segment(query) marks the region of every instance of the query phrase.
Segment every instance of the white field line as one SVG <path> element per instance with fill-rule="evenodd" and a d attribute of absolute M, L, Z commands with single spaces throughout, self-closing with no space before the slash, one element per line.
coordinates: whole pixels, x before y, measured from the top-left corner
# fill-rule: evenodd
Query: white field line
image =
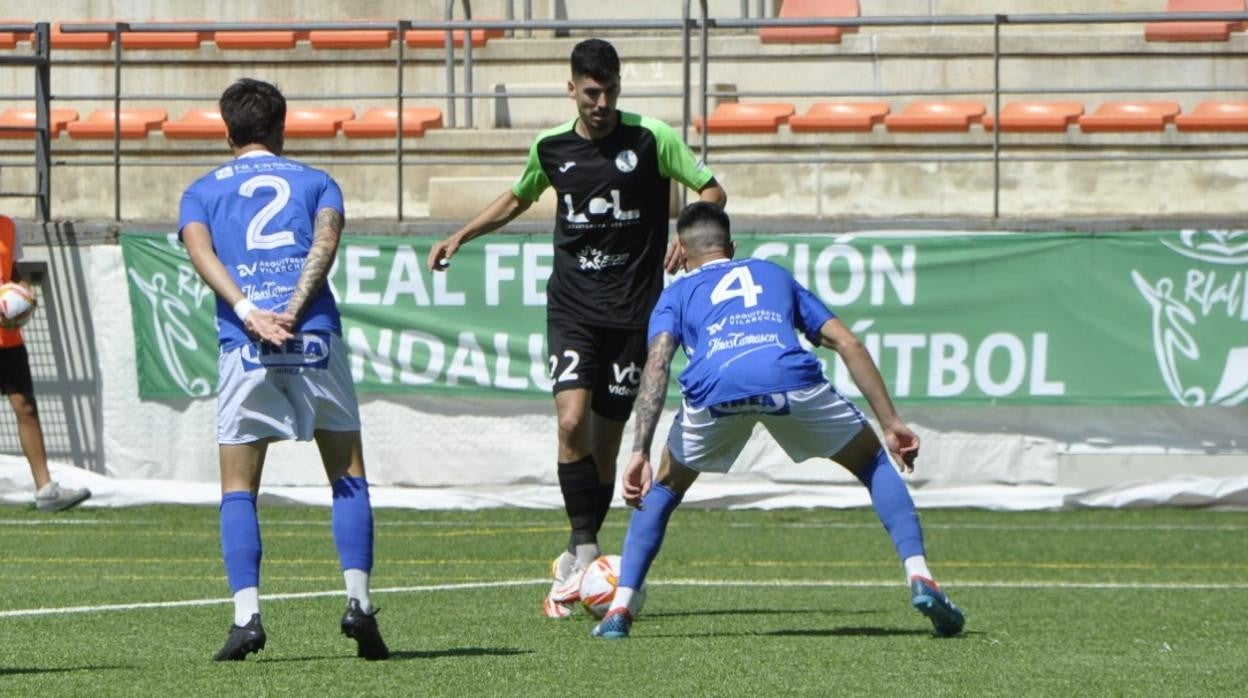
<path fill-rule="evenodd" d="M 1111 583 L 971 581 L 954 583 L 950 588 L 1080 590 L 1185 591 L 1248 591 L 1248 583 L 1217 584 L 1213 583 Z M 650 582 L 654 586 L 781 588 L 874 588 L 889 589 L 905 586 L 899 581 L 750 580 L 721 580 L 669 579 Z M 229 597 L 206 599 L 48 608 L 0 610 L 0 618 L 12 618 L 168 608 L 224 605 L 233 602 Z M 417 593 L 448 591 L 463 591 L 511 587 L 548 585 L 550 579 L 529 579 L 489 582 L 474 582 L 373 589 L 372 594 Z M 343 596 L 342 590 L 261 595 L 263 601 L 276 601 Z"/>
<path fill-rule="evenodd" d="M 1135 531 L 1140 532 L 1163 531 L 1223 532 L 1248 532 L 1248 525 L 1220 524 L 1044 524 L 925 523 L 922 528 L 934 530 L 1011 531 Z M 514 522 L 446 521 L 376 521 L 375 527 L 460 528 L 478 529 L 482 527 L 493 529 L 546 527 L 558 524 L 549 520 Z M 145 526 L 165 526 L 167 522 L 136 520 L 57 519 L 0 519 L 0 526 L 38 527 L 43 526 L 115 526 L 122 527 Z M 813 522 L 757 523 L 742 522 L 724 524 L 729 528 L 826 529 L 860 530 L 881 528 L 879 523 Z M 272 520 L 263 522 L 263 527 L 330 525 L 329 518 L 321 520 Z M 626 521 L 606 522 L 607 527 L 626 527 Z"/>

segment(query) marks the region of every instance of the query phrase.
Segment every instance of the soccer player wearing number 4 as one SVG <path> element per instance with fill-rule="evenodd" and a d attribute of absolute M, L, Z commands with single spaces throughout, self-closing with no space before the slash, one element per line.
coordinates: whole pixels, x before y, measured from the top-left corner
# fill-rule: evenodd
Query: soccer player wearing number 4
<path fill-rule="evenodd" d="M 903 481 L 890 463 L 889 453 L 902 470 L 912 472 L 920 440 L 897 416 L 875 363 L 855 335 L 811 293 L 800 286 L 789 272 L 770 262 L 756 259 L 734 261 L 728 216 L 717 207 L 691 203 L 677 221 L 678 243 L 683 249 L 689 274 L 665 289 L 650 319 L 649 348 L 636 406 L 634 451 L 622 478 L 625 502 L 635 507 L 622 551 L 620 582 L 608 612 L 591 633 L 598 638 L 627 638 L 633 621 L 635 596 L 660 548 L 672 512 L 701 472 L 727 472 L 759 422 L 794 461 L 826 456 L 848 469 L 868 488 L 875 511 L 891 537 L 909 580 L 913 606 L 931 620 L 936 635 L 952 637 L 963 630 L 964 616 L 936 585 L 927 566 L 922 533 L 914 504 Z M 872 408 L 884 433 L 884 447 L 859 410 L 828 384 L 816 355 L 799 344 L 796 327 L 813 343 L 836 351 Z M 679 377 L 684 402 L 672 426 L 655 483 L 649 453 L 667 389 L 672 356 L 680 344 L 690 361 Z"/>
<path fill-rule="evenodd" d="M 549 618 L 567 618 L 579 597 L 579 573 L 601 554 L 596 537 L 612 503 L 619 445 L 636 393 L 645 352 L 645 329 L 649 313 L 662 289 L 664 267 L 674 272 L 680 262 L 667 242 L 672 179 L 698 192 L 700 200 L 725 205 L 726 193 L 675 132 L 665 123 L 615 109 L 620 92 L 620 61 L 615 49 L 606 41 L 591 38 L 578 43 L 571 53 L 568 93 L 577 106 L 578 118 L 540 134 L 532 145 L 527 165 L 519 181 L 465 225 L 432 248 L 427 264 L 430 271 L 444 271 L 462 244 L 502 227 L 529 208 L 550 187 L 559 195 L 555 222 L 553 268 L 547 287 L 547 341 L 556 411 L 558 446 L 558 479 L 571 531 L 565 550 L 552 563 L 552 584 L 543 601 L 543 613 Z"/>
<path fill-rule="evenodd" d="M 216 295 L 216 322 L 219 334 L 218 440 L 222 493 L 220 512 L 221 549 L 234 602 L 234 622 L 215 661 L 241 660 L 266 646 L 258 596 L 261 542 L 256 500 L 268 445 L 281 439 L 315 440 L 332 490 L 332 531 L 347 589 L 348 604 L 340 623 L 341 632 L 357 642 L 357 656 L 372 660 L 388 658 L 389 652 L 379 632 L 368 590 L 373 560 L 373 518 L 364 466 L 357 402 L 337 307 L 325 279 L 334 260 L 343 226 L 343 198 L 337 183 L 326 173 L 282 157 L 286 103 L 276 86 L 243 78 L 227 88 L 218 102 L 235 158 L 192 184 L 181 198 L 179 232 L 196 270 Z"/>

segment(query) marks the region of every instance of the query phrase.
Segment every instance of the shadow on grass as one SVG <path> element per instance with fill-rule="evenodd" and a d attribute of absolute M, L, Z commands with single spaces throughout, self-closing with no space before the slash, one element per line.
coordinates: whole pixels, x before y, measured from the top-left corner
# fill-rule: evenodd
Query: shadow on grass
<path fill-rule="evenodd" d="M 900 636 L 931 636 L 931 630 L 886 628 L 874 627 L 841 627 L 825 629 L 778 630 L 760 633 L 762 635 L 788 637 L 877 637 Z"/>
<path fill-rule="evenodd" d="M 438 650 L 416 651 L 392 651 L 390 660 L 430 659 L 446 657 L 486 657 L 511 656 L 527 654 L 533 654 L 533 650 L 525 650 L 510 648 L 494 648 L 469 647 L 465 648 L 450 648 Z"/>
<path fill-rule="evenodd" d="M 82 666 L 80 667 L 40 668 L 26 667 L 0 667 L 0 676 L 36 675 L 75 672 L 90 670 L 94 671 L 116 669 L 125 669 L 133 667 L 113 666 Z"/>
<path fill-rule="evenodd" d="M 642 615 L 646 618 L 667 618 L 721 616 L 756 615 L 760 616 L 774 615 L 868 615 L 877 613 L 876 611 L 866 610 L 839 610 L 823 608 L 819 609 L 771 609 L 757 608 L 755 609 L 719 609 L 692 611 L 664 611 L 651 613 L 643 610 Z"/>

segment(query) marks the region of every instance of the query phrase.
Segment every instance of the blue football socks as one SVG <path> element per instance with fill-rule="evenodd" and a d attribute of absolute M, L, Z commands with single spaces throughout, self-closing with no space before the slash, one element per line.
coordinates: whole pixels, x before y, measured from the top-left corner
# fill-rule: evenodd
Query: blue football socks
<path fill-rule="evenodd" d="M 677 507 L 681 500 L 677 494 L 662 484 L 655 483 L 642 501 L 642 508 L 632 513 L 622 552 L 619 586 L 638 590 L 643 583 L 650 567 L 659 552 L 671 514 Z"/>
<path fill-rule="evenodd" d="M 925 555 L 923 536 L 918 516 L 912 499 L 904 482 L 889 460 L 886 451 L 880 449 L 873 463 L 869 464 L 855 475 L 866 487 L 871 497 L 874 510 L 887 531 L 901 560 Z"/>
<path fill-rule="evenodd" d="M 332 483 L 332 527 L 334 540 L 342 570 L 357 569 L 367 573 L 371 571 L 373 565 L 374 525 L 367 480 L 363 478 L 345 476 Z"/>
<path fill-rule="evenodd" d="M 258 587 L 262 549 L 255 495 L 247 491 L 236 491 L 223 494 L 220 509 L 220 530 L 222 555 L 231 592 L 236 593 L 248 587 Z"/>

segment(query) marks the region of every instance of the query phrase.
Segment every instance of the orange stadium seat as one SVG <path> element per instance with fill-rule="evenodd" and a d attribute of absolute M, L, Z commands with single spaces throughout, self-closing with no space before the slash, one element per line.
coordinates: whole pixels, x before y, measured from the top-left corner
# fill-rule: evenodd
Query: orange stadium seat
<path fill-rule="evenodd" d="M 1213 21 L 1188 21 L 1186 22 L 1150 22 L 1145 25 L 1145 41 L 1227 41 L 1231 31 L 1243 31 L 1244 23 Z M 1224 12 L 1245 12 L 1248 6 L 1244 0 L 1167 0 L 1164 11 L 1168 13 Z"/>
<path fill-rule="evenodd" d="M 1121 102 L 1107 102 L 1100 105 L 1095 112 L 1079 117 L 1078 122 L 1083 132 L 1124 132 L 1161 131 L 1180 113 L 1180 105 L 1173 101 L 1123 101 Z"/>
<path fill-rule="evenodd" d="M 180 31 L 172 32 L 146 32 L 122 31 L 121 40 L 123 50 L 137 49 L 142 50 L 197 50 L 203 41 L 211 38 L 211 32 Z"/>
<path fill-rule="evenodd" d="M 827 18 L 846 17 L 855 18 L 860 16 L 859 0 L 784 0 L 777 15 L 782 18 Z M 844 33 L 856 32 L 858 27 L 821 26 L 823 27 L 764 27 L 760 29 L 759 36 L 762 43 L 839 43 Z"/>
<path fill-rule="evenodd" d="M 61 25 L 66 24 L 113 24 L 113 22 L 96 20 L 86 21 L 75 21 L 56 22 L 51 25 L 49 38 L 51 49 L 87 50 L 110 49 L 113 42 L 113 34 L 108 32 L 65 33 L 61 31 Z"/>
<path fill-rule="evenodd" d="M 1007 103 L 1001 110 L 1000 117 L 1003 132 L 1065 132 L 1084 112 L 1083 104 L 1076 102 L 1036 102 L 1024 101 Z M 994 127 L 994 118 L 992 114 L 986 114 L 981 121 L 985 129 L 991 131 Z"/>
<path fill-rule="evenodd" d="M 17 44 L 23 42 L 29 42 L 32 34 L 23 32 L 0 32 L 0 49 L 11 49 L 16 48 Z M 0 19 L 0 24 L 34 24 L 29 20 L 5 19 Z"/>
<path fill-rule="evenodd" d="M 796 132 L 843 132 L 847 131 L 866 132 L 871 131 L 875 125 L 881 123 L 890 110 L 889 104 L 880 102 L 840 102 L 836 103 L 815 103 L 803 114 L 791 116 L 788 120 L 790 130 Z"/>
<path fill-rule="evenodd" d="M 366 110 L 360 118 L 343 122 L 341 128 L 344 135 L 350 138 L 376 138 L 395 137 L 397 129 L 397 108 L 371 108 Z M 414 108 L 403 108 L 403 136 L 422 136 L 427 129 L 440 128 L 443 124 L 442 110 L 435 108 Z"/>
<path fill-rule="evenodd" d="M 907 105 L 901 113 L 885 116 L 884 122 L 889 131 L 908 132 L 920 131 L 924 132 L 969 131 L 971 124 L 978 122 L 982 119 L 986 110 L 982 103 L 967 101 L 917 101 Z"/>
<path fill-rule="evenodd" d="M 286 50 L 295 48 L 297 41 L 308 38 L 308 32 L 298 32 L 291 30 L 267 30 L 245 31 L 218 31 L 213 33 L 213 40 L 219 49 L 225 50 L 268 49 Z"/>
<path fill-rule="evenodd" d="M 445 30 L 433 29 L 413 29 L 405 32 L 405 41 L 407 46 L 413 48 L 443 48 L 445 44 Z M 472 34 L 472 42 L 474 47 L 485 46 L 490 38 L 502 38 L 506 33 L 501 29 L 473 29 Z M 454 47 L 462 47 L 464 42 L 463 30 L 454 30 L 452 42 Z"/>
<path fill-rule="evenodd" d="M 0 130 L 0 138 L 29 138 L 33 136 L 36 119 L 35 109 L 9 109 L 0 114 L 0 127 L 19 128 L 26 129 L 21 131 L 9 130 Z M 67 109 L 51 109 L 49 116 L 49 136 L 53 138 L 57 137 L 67 124 L 76 120 L 80 117 L 75 110 Z"/>
<path fill-rule="evenodd" d="M 718 104 L 707 120 L 708 132 L 735 133 L 749 133 L 776 132 L 780 125 L 796 112 L 794 105 L 787 103 L 744 103 L 734 102 Z M 695 128 L 700 131 L 702 127 L 702 117 L 696 117 L 694 123 Z"/>
<path fill-rule="evenodd" d="M 309 40 L 313 48 L 337 50 L 389 48 L 395 39 L 396 30 L 378 29 L 366 30 L 317 30 L 309 32 Z"/>
<path fill-rule="evenodd" d="M 349 108 L 294 108 L 287 111 L 285 126 L 285 136 L 293 138 L 331 138 L 335 137 L 339 128 L 343 122 L 354 118 L 354 111 Z"/>
<path fill-rule="evenodd" d="M 158 129 L 167 118 L 166 110 L 155 108 L 140 108 L 128 109 L 122 108 L 119 113 L 120 132 L 121 138 L 132 139 L 144 138 L 153 130 Z M 112 138 L 114 134 L 114 109 L 99 109 L 91 113 L 86 120 L 69 123 L 65 128 L 71 138 L 97 139 Z"/>
<path fill-rule="evenodd" d="M 1174 122 L 1179 131 L 1248 131 L 1248 101 L 1209 101 L 1199 103 L 1192 111 L 1175 117 Z"/>
<path fill-rule="evenodd" d="M 170 120 L 163 123 L 161 128 L 166 138 L 175 139 L 224 139 L 227 135 L 227 129 L 218 109 L 214 108 L 198 108 L 185 111 L 178 120 Z"/>

